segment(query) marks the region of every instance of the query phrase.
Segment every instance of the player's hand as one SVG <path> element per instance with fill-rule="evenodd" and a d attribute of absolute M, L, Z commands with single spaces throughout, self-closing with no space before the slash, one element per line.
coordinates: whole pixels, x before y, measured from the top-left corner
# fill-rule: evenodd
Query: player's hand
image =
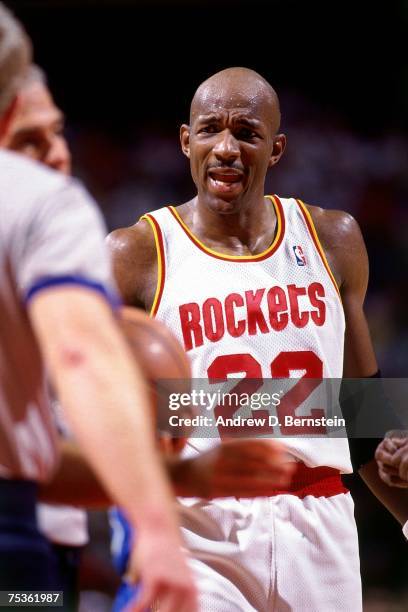
<path fill-rule="evenodd" d="M 133 583 L 137 581 L 141 581 L 141 594 L 137 601 L 129 608 L 129 612 L 145 612 L 153 605 L 159 603 L 160 612 L 198 612 L 197 594 L 192 573 L 187 564 L 186 557 L 181 548 L 182 543 L 178 528 L 173 529 L 157 524 L 155 529 L 139 529 L 136 533 L 136 540 L 132 551 L 126 576 L 127 582 Z"/>
<path fill-rule="evenodd" d="M 249 497 L 268 496 L 275 488 L 283 488 L 289 484 L 291 475 L 295 468 L 295 464 L 288 461 L 284 445 L 272 440 L 241 439 L 223 442 L 216 447 L 191 459 L 180 460 L 175 478 L 177 491 L 180 495 L 205 498 L 210 499 L 218 497 Z"/>
<path fill-rule="evenodd" d="M 383 439 L 377 448 L 375 456 L 378 466 L 380 476 L 383 481 L 390 486 L 402 488 L 408 488 L 408 438 L 390 438 Z"/>
<path fill-rule="evenodd" d="M 398 447 L 394 454 L 394 461 L 398 466 L 399 476 L 401 480 L 405 482 L 408 488 L 408 438 L 403 439 L 396 439 L 395 441 Z"/>

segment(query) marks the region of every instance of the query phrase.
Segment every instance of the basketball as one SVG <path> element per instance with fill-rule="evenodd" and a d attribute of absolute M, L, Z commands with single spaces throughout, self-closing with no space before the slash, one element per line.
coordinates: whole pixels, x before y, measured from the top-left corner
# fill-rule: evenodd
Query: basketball
<path fill-rule="evenodd" d="M 153 406 L 153 414 L 159 432 L 169 432 L 169 415 L 174 414 L 169 411 L 169 394 L 174 393 L 184 393 L 190 391 L 191 368 L 188 358 L 181 344 L 164 324 L 150 317 L 142 310 L 131 307 L 121 307 L 121 324 L 125 337 L 143 372 L 149 384 Z M 161 445 L 164 450 L 180 451 L 184 447 L 185 438 L 181 436 L 181 432 L 172 432 L 176 434 L 168 445 L 168 434 L 161 435 Z"/>

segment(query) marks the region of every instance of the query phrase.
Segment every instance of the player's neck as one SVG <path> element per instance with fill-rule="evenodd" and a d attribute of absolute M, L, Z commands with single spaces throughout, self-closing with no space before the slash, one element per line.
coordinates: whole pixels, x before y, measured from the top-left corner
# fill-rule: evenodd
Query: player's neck
<path fill-rule="evenodd" d="M 185 210 L 184 220 L 190 229 L 205 245 L 222 251 L 225 247 L 225 252 L 231 253 L 256 255 L 270 246 L 274 239 L 276 224 L 276 215 L 272 203 L 262 196 L 257 201 L 233 214 L 221 214 L 201 203 L 197 197 L 190 202 Z"/>

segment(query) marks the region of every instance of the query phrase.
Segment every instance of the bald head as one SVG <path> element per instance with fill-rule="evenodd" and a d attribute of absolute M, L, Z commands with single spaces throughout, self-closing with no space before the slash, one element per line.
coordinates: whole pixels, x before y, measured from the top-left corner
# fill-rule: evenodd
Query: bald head
<path fill-rule="evenodd" d="M 270 84 L 258 73 L 250 69 L 242 67 L 233 67 L 221 71 L 211 76 L 198 87 L 191 102 L 190 113 L 190 124 L 200 115 L 207 112 L 209 108 L 217 108 L 221 110 L 230 108 L 249 107 L 255 111 L 261 107 L 266 110 L 268 121 L 274 134 L 278 131 L 280 123 L 280 112 L 278 96 Z"/>

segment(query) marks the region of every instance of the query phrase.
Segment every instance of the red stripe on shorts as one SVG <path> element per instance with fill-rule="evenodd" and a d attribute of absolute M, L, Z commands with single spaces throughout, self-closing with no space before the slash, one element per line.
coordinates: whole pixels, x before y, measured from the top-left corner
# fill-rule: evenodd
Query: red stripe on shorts
<path fill-rule="evenodd" d="M 277 489 L 267 494 L 271 496 L 286 494 L 294 495 L 302 499 L 309 495 L 316 497 L 329 497 L 340 494 L 348 493 L 348 489 L 344 485 L 341 479 L 340 472 L 334 468 L 326 467 L 319 467 L 311 468 L 302 463 L 297 463 L 290 485 L 285 489 Z"/>

